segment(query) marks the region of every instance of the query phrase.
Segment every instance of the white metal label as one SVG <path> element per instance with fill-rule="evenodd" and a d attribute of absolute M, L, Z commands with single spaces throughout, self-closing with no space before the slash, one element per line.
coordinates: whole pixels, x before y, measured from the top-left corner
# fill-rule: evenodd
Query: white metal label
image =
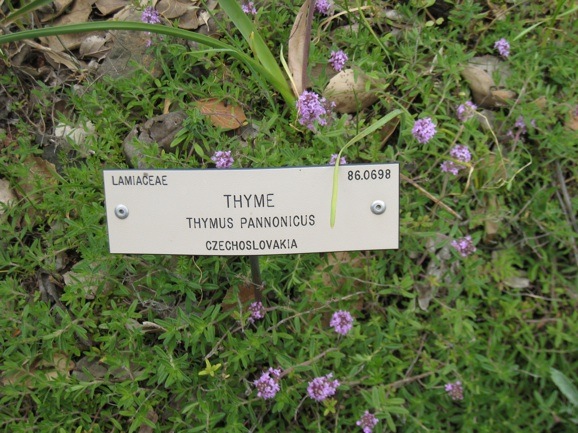
<path fill-rule="evenodd" d="M 339 173 L 337 206 L 334 228 L 330 224 L 333 177 L 334 166 L 258 169 L 150 170 L 104 170 L 104 180 L 110 249 L 112 253 L 207 255 L 261 255 L 364 250 L 397 249 L 399 244 L 399 164 L 356 164 L 340 166 Z"/>

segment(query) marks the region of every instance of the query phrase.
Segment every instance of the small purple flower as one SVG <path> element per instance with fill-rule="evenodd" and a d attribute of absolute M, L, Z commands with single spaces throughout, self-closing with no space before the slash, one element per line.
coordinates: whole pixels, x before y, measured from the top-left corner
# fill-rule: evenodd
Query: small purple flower
<path fill-rule="evenodd" d="M 472 254 L 477 250 L 473 244 L 471 236 L 467 236 L 456 240 L 451 241 L 451 246 L 455 248 L 459 253 L 463 257 L 467 257 Z"/>
<path fill-rule="evenodd" d="M 461 162 L 467 163 L 471 161 L 471 154 L 469 150 L 468 146 L 462 145 L 455 145 L 450 151 L 450 155 L 454 158 Z"/>
<path fill-rule="evenodd" d="M 339 380 L 331 380 L 333 376 L 331 372 L 328 375 L 314 378 L 311 382 L 309 382 L 307 390 L 309 397 L 319 402 L 324 400 L 329 397 L 333 396 L 335 393 L 337 388 L 340 384 Z"/>
<path fill-rule="evenodd" d="M 338 156 L 338 154 L 332 154 L 331 156 L 330 163 L 329 161 L 328 165 L 334 166 L 336 163 Z M 347 163 L 346 158 L 341 156 L 339 164 L 342 165 L 348 164 Z"/>
<path fill-rule="evenodd" d="M 241 7 L 244 13 L 246 14 L 253 15 L 257 14 L 257 9 L 256 9 L 253 1 L 247 1 L 249 2 L 244 2 Z"/>
<path fill-rule="evenodd" d="M 463 387 L 460 381 L 457 381 L 453 383 L 449 383 L 445 385 L 445 390 L 452 399 L 453 400 L 463 400 Z"/>
<path fill-rule="evenodd" d="M 345 64 L 348 60 L 348 56 L 346 55 L 344 51 L 340 50 L 338 51 L 332 51 L 329 59 L 329 63 L 332 67 L 334 70 L 338 72 L 342 70 Z"/>
<path fill-rule="evenodd" d="M 332 315 L 330 322 L 330 326 L 334 328 L 335 332 L 342 335 L 345 335 L 352 329 L 354 320 L 351 314 L 347 311 L 343 310 L 339 310 Z"/>
<path fill-rule="evenodd" d="M 514 125 L 514 127 L 518 128 L 518 129 L 522 134 L 527 132 L 527 127 L 523 116 L 519 116 L 516 121 Z"/>
<path fill-rule="evenodd" d="M 468 120 L 473 117 L 477 109 L 477 106 L 473 103 L 470 101 L 465 102 L 465 103 L 458 106 L 456 114 L 458 119 L 462 122 L 464 122 Z"/>
<path fill-rule="evenodd" d="M 258 301 L 250 304 L 249 309 L 251 315 L 248 319 L 250 323 L 252 323 L 257 320 L 263 319 L 265 315 L 265 309 L 262 303 L 263 302 Z"/>
<path fill-rule="evenodd" d="M 281 371 L 270 367 L 266 372 L 262 373 L 259 379 L 255 380 L 253 383 L 258 391 L 257 396 L 264 399 L 270 399 L 274 398 L 277 393 L 280 389 L 279 383 L 280 379 Z"/>
<path fill-rule="evenodd" d="M 379 420 L 372 414 L 367 410 L 366 410 L 364 414 L 362 416 L 356 423 L 356 425 L 361 427 L 364 433 L 372 433 L 373 429 L 377 424 Z"/>
<path fill-rule="evenodd" d="M 234 162 L 234 160 L 232 156 L 231 155 L 231 151 L 218 151 L 214 153 L 214 154 L 211 158 L 212 161 L 216 163 L 216 168 L 230 168 Z"/>
<path fill-rule="evenodd" d="M 428 142 L 436 133 L 436 126 L 431 119 L 432 118 L 426 117 L 428 118 L 419 119 L 415 121 L 412 131 L 413 136 L 417 139 L 418 142 L 423 144 Z"/>
<path fill-rule="evenodd" d="M 443 172 L 447 172 L 453 174 L 454 176 L 459 174 L 460 169 L 464 167 L 458 164 L 457 164 L 453 161 L 444 161 L 440 166 L 440 167 Z"/>
<path fill-rule="evenodd" d="M 464 145 L 455 145 L 450 151 L 450 156 L 459 161 L 465 163 L 471 162 L 471 154 L 468 147 Z M 459 171 L 467 167 L 454 161 L 444 161 L 440 166 L 442 171 L 457 175 Z"/>
<path fill-rule="evenodd" d="M 328 0 L 316 0 L 315 5 L 315 11 L 321 14 L 325 15 L 329 15 L 329 13 L 333 5 L 333 3 Z"/>
<path fill-rule="evenodd" d="M 327 124 L 332 108 L 334 104 L 330 104 L 326 99 L 321 97 L 316 93 L 305 90 L 299 97 L 296 105 L 299 115 L 299 123 L 304 126 L 313 131 L 315 130 L 315 122 L 323 126 Z"/>
<path fill-rule="evenodd" d="M 161 22 L 159 12 L 155 9 L 154 8 L 149 6 L 145 8 L 141 15 L 141 20 L 143 23 L 154 24 L 158 24 Z"/>
<path fill-rule="evenodd" d="M 508 41 L 504 38 L 501 39 L 495 42 L 494 47 L 502 57 L 506 58 L 509 57 L 510 51 L 510 45 Z"/>

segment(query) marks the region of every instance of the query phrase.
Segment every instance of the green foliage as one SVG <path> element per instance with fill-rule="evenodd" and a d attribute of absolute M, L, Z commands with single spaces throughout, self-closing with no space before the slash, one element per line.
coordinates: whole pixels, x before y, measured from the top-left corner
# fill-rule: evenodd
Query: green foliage
<path fill-rule="evenodd" d="M 367 409 L 379 419 L 375 432 L 468 432 L 575 431 L 577 419 L 578 334 L 576 233 L 571 210 L 578 208 L 576 132 L 566 126 L 578 102 L 574 59 L 575 13 L 560 2 L 495 3 L 507 11 L 501 20 L 481 2 L 457 1 L 439 26 L 430 1 L 405 2 L 397 7 L 402 23 L 385 16 L 381 2 L 363 2 L 363 18 L 343 1 L 335 7 L 344 13 L 330 21 L 314 18 L 311 66 L 324 68 L 331 49 L 345 48 L 353 65 L 388 85 L 379 90 L 379 101 L 358 114 L 338 116 L 316 135 L 296 125 L 292 107 L 256 74 L 264 64 L 241 56 L 253 49 L 256 58 L 266 52 L 263 44 L 252 46 L 247 19 L 237 15 L 227 43 L 206 41 L 210 49 L 193 52 L 170 36 L 151 51 L 159 60 L 159 76 L 141 67 L 131 78 L 89 80 L 82 88 L 52 87 L 7 68 L 0 77 L 5 94 L 21 95 L 24 82 L 34 87 L 33 107 L 0 132 L 0 176 L 18 196 L 0 215 L 0 432 L 154 432 L 362 431 L 355 423 Z M 145 152 L 146 163 L 159 168 L 209 168 L 214 150 L 232 149 L 236 167 L 264 167 L 326 165 L 331 155 L 342 151 L 349 163 L 397 161 L 405 178 L 400 199 L 400 250 L 261 257 L 265 318 L 251 322 L 246 297 L 251 265 L 243 258 L 124 255 L 109 255 L 104 208 L 102 168 L 127 168 L 121 142 L 134 126 L 162 113 L 166 99 L 188 117 L 166 153 L 154 145 Z M 460 72 L 471 57 L 493 54 L 493 43 L 503 36 L 511 41 L 510 73 L 502 85 L 517 92 L 516 99 L 483 114 L 492 119 L 490 131 L 479 116 L 462 124 L 456 120 L 456 106 L 472 98 Z M 68 111 L 56 120 L 77 124 L 91 120 L 97 132 L 88 140 L 88 154 L 75 142 L 53 170 L 41 164 L 44 147 L 36 142 L 38 119 L 49 119 L 53 108 L 48 97 L 57 90 L 68 102 Z M 252 22 L 271 53 L 285 45 L 298 4 L 277 4 L 265 3 Z M 244 107 L 252 132 L 246 136 L 214 127 L 199 111 L 194 102 L 208 97 Z M 454 177 L 438 169 L 455 143 L 468 144 L 473 154 L 471 170 Z M 306 396 L 309 381 L 330 372 L 341 382 L 334 397 L 318 403 Z M 270 367 L 282 369 L 279 393 L 271 400 L 259 399 L 253 382 Z M 432 117 L 439 131 L 431 141 L 421 146 L 411 135 L 414 117 Z M 343 308 L 356 317 L 351 333 L 341 337 L 328 325 L 332 313 Z M 451 247 L 450 241 L 470 234 L 478 251 L 464 259 Z M 508 139 L 508 132 L 522 115 L 529 129 L 519 142 Z M 452 400 L 443 387 L 458 380 L 463 384 L 464 400 Z M 400 120 L 387 142 L 377 131 L 384 119 Z M 313 89 L 320 92 L 328 81 L 327 71 L 313 77 Z M 20 114 L 26 103 L 14 102 L 10 108 Z M 432 296 L 424 308 L 424 292 Z"/>

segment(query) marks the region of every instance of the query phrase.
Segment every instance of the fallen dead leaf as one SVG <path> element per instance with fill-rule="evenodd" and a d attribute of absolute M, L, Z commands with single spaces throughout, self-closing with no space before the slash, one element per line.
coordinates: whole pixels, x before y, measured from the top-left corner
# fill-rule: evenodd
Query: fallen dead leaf
<path fill-rule="evenodd" d="M 236 287 L 230 287 L 227 292 L 221 304 L 222 311 L 228 311 L 239 308 L 239 304 L 244 306 L 248 306 L 251 303 L 256 301 L 255 294 L 255 290 L 252 284 L 243 284 Z"/>
<path fill-rule="evenodd" d="M 496 195 L 491 195 L 486 198 L 486 207 L 482 211 L 484 215 L 484 227 L 485 231 L 484 242 L 487 244 L 492 242 L 496 240 L 498 234 L 501 227 L 501 220 L 496 216 L 498 212 L 499 208 L 498 200 Z"/>
<path fill-rule="evenodd" d="M 53 0 L 50 4 L 50 13 L 41 14 L 40 22 L 45 23 L 54 19 L 61 15 L 70 5 L 74 0 Z"/>
<path fill-rule="evenodd" d="M 97 293 L 105 293 L 109 291 L 111 287 L 107 277 L 107 271 L 97 262 L 89 263 L 85 263 L 85 261 L 80 261 L 68 272 L 63 275 L 63 279 L 66 286 L 71 286 L 78 285 L 81 289 L 86 299 L 90 300 L 95 298 Z"/>
<path fill-rule="evenodd" d="M 169 19 L 178 19 L 178 27 L 183 29 L 194 30 L 200 26 L 198 15 L 200 8 L 190 2 L 174 0 L 161 0 L 157 3 L 156 8 L 163 17 Z"/>
<path fill-rule="evenodd" d="M 569 115 L 565 123 L 565 127 L 573 131 L 578 131 L 578 107 L 576 107 Z"/>
<path fill-rule="evenodd" d="M 332 78 L 326 87 L 323 93 L 324 97 L 335 104 L 335 111 L 342 113 L 351 113 L 359 111 L 370 106 L 378 100 L 376 83 L 369 83 L 369 79 L 363 72 L 350 69 L 345 69 Z"/>
<path fill-rule="evenodd" d="M 34 199 L 38 198 L 38 192 L 41 188 L 45 188 L 48 186 L 54 186 L 58 183 L 56 175 L 56 170 L 55 165 L 37 156 L 29 156 L 24 161 L 24 165 L 29 166 L 28 174 L 30 175 L 26 178 L 20 178 L 18 184 L 22 192 L 30 199 Z"/>
<path fill-rule="evenodd" d="M 507 105 L 508 101 L 515 99 L 516 93 L 506 89 L 499 88 L 505 81 L 505 79 L 510 73 L 506 66 L 503 62 L 492 56 L 485 56 L 481 57 L 474 57 L 462 71 L 461 74 L 468 84 L 472 92 L 474 102 L 481 107 L 486 108 L 492 108 Z M 500 77 L 500 82 L 498 86 L 495 82 L 493 76 L 496 72 Z"/>
<path fill-rule="evenodd" d="M 8 181 L 4 179 L 0 179 L 0 217 L 5 213 L 4 208 L 10 205 L 11 202 L 17 198 L 12 190 Z"/>
<path fill-rule="evenodd" d="M 521 277 L 517 277 L 513 276 L 515 277 L 510 277 L 505 279 L 504 282 L 505 285 L 511 288 L 521 289 L 525 289 L 529 287 L 530 285 L 530 280 L 527 278 Z"/>
<path fill-rule="evenodd" d="M 89 36 L 83 40 L 79 48 L 79 53 L 81 58 L 87 57 L 91 57 L 99 59 L 99 60 L 105 57 L 106 54 L 110 51 L 111 47 L 106 45 L 110 38 L 110 33 L 106 34 L 96 34 Z"/>
<path fill-rule="evenodd" d="M 117 11 L 130 4 L 128 0 L 98 0 L 94 3 L 96 7 L 103 16 L 106 16 Z"/>
<path fill-rule="evenodd" d="M 94 4 L 94 0 L 75 0 L 72 8 L 69 13 L 58 18 L 52 25 L 56 27 L 67 24 L 76 24 L 85 23 L 88 19 L 92 11 L 92 5 Z M 67 51 L 76 49 L 80 46 L 82 41 L 87 37 L 87 34 L 65 34 L 57 36 L 40 38 L 43 44 L 46 45 L 54 51 Z"/>
<path fill-rule="evenodd" d="M 294 91 L 297 97 L 308 87 L 307 71 L 310 45 L 311 41 L 311 30 L 313 11 L 313 0 L 306 0 L 300 9 L 295 19 L 290 35 L 288 45 L 288 67 L 295 86 Z"/>
<path fill-rule="evenodd" d="M 148 420 L 154 424 L 156 424 L 158 420 L 158 415 L 153 409 L 149 410 L 146 417 L 147 419 Z M 139 429 L 138 433 L 153 433 L 154 429 L 150 426 L 144 423 L 139 427 Z"/>
<path fill-rule="evenodd" d="M 229 130 L 237 129 L 245 124 L 247 119 L 243 110 L 240 106 L 231 105 L 227 105 L 222 101 L 216 98 L 209 98 L 196 101 L 196 104 L 199 109 L 200 113 L 208 117 L 208 118 L 214 126 Z"/>

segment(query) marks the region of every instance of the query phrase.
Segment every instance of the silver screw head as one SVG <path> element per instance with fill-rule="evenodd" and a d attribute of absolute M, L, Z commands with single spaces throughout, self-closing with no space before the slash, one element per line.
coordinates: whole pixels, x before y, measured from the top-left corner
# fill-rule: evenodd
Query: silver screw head
<path fill-rule="evenodd" d="M 122 204 L 120 204 L 116 206 L 115 210 L 115 214 L 117 218 L 121 219 L 125 219 L 129 216 L 129 212 L 128 208 L 124 205 Z"/>
<path fill-rule="evenodd" d="M 386 208 L 384 201 L 380 200 L 376 200 L 371 204 L 370 208 L 373 213 L 377 215 L 383 214 L 385 212 Z"/>

